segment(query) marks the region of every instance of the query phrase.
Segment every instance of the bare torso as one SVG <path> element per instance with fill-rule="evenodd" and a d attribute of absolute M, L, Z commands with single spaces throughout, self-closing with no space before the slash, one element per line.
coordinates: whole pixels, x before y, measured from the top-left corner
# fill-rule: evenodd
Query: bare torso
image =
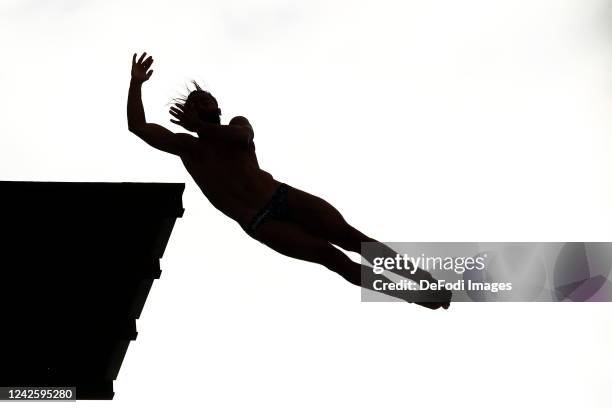
<path fill-rule="evenodd" d="M 259 168 L 253 141 L 247 148 L 239 148 L 216 141 L 201 138 L 197 140 L 196 147 L 189 153 L 181 156 L 182 162 L 189 173 L 213 206 L 230 218 L 242 224 L 248 222 L 265 204 L 279 184 L 269 173 Z"/>

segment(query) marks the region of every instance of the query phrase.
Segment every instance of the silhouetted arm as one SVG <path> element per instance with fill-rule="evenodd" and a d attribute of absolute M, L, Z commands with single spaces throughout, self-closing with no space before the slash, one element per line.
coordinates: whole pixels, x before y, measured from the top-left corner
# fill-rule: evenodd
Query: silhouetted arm
<path fill-rule="evenodd" d="M 197 132 L 200 138 L 216 139 L 224 143 L 230 144 L 237 147 L 247 147 L 253 139 L 254 135 L 253 129 L 248 121 L 245 117 L 241 116 L 234 117 L 227 125 L 216 124 L 203 121 L 199 119 L 194 111 L 185 110 L 184 105 L 180 104 L 176 104 L 170 110 L 171 115 L 175 117 L 175 120 L 171 119 L 172 122 L 181 126 L 190 131 Z"/>
<path fill-rule="evenodd" d="M 153 72 L 152 70 L 147 72 L 154 59 L 150 56 L 143 61 L 146 54 L 144 52 L 137 62 L 135 53 L 132 62 L 132 75 L 128 94 L 127 111 L 128 129 L 135 134 L 152 147 L 172 154 L 179 155 L 184 154 L 192 148 L 196 140 L 193 136 L 183 133 L 174 133 L 160 125 L 152 123 L 147 124 L 142 101 L 142 84 L 150 78 Z"/>

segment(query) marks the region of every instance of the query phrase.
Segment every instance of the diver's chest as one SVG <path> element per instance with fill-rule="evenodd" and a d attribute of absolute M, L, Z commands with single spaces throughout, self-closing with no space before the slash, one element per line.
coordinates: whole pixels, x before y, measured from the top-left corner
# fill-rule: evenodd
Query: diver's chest
<path fill-rule="evenodd" d="M 188 171 L 193 175 L 197 174 L 204 175 L 203 173 L 216 173 L 216 177 L 223 176 L 223 173 L 229 173 L 241 167 L 241 164 L 245 163 L 248 159 L 243 152 L 230 151 L 222 149 L 208 150 L 203 150 L 195 152 L 187 157 L 182 158 L 183 163 Z"/>

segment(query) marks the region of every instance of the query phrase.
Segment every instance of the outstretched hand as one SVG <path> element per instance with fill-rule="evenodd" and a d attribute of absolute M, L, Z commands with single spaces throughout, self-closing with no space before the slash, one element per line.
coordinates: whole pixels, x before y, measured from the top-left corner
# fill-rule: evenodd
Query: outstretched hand
<path fill-rule="evenodd" d="M 196 113 L 193 109 L 185 109 L 185 105 L 177 103 L 172 107 L 170 108 L 169 113 L 176 119 L 171 119 L 171 122 L 181 126 L 187 130 L 193 132 L 197 131 L 198 125 L 200 121 Z"/>
<path fill-rule="evenodd" d="M 153 70 L 148 71 L 154 61 L 152 55 L 145 59 L 146 53 L 145 51 L 136 62 L 137 53 L 134 53 L 132 60 L 131 76 L 133 80 L 139 83 L 143 83 L 151 77 Z"/>

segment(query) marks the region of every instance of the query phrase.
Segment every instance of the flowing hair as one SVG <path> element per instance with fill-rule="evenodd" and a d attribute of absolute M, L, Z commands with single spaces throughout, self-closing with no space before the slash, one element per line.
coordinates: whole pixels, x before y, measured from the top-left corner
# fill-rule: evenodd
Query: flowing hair
<path fill-rule="evenodd" d="M 186 107 L 190 104 L 191 97 L 199 94 L 203 94 L 210 98 L 218 105 L 216 98 L 209 92 L 203 89 L 195 80 L 191 80 L 191 84 L 196 88 L 191 91 L 187 85 L 185 86 L 187 94 L 185 95 L 180 95 L 177 97 L 173 98 L 169 104 L 173 104 L 173 103 L 182 105 Z"/>

